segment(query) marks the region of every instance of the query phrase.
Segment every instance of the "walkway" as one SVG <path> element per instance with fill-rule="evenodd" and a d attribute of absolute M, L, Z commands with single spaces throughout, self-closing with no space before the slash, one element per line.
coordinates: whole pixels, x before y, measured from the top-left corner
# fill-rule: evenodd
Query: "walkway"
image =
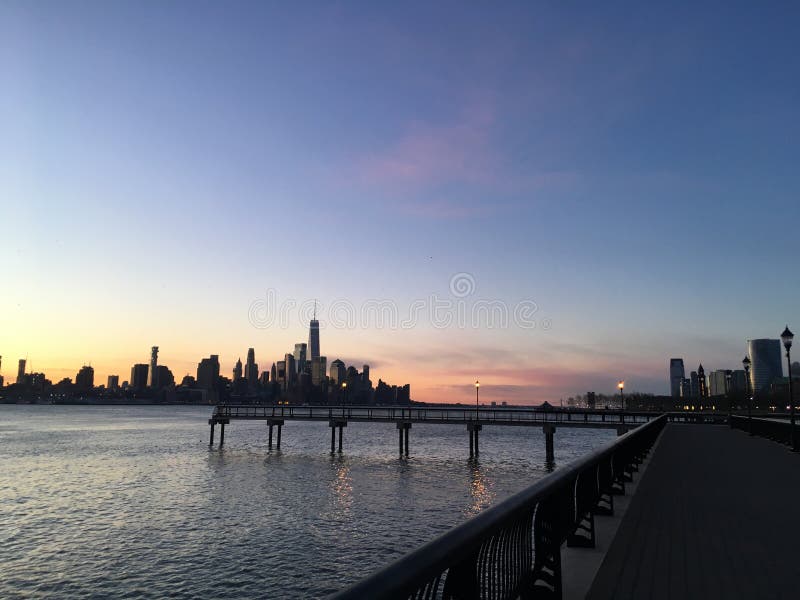
<path fill-rule="evenodd" d="M 722 426 L 669 424 L 665 429 L 587 597 L 591 600 L 635 598 L 699 598 L 703 600 L 741 598 L 800 598 L 800 457 L 779 444 Z"/>

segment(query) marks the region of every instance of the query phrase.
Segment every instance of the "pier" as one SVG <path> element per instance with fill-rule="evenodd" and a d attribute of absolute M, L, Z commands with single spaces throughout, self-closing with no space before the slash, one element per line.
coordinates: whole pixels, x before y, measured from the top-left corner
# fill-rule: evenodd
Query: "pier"
<path fill-rule="evenodd" d="M 214 445 L 215 426 L 220 425 L 219 447 L 224 445 L 225 426 L 234 421 L 266 421 L 268 426 L 268 447 L 272 450 L 273 428 L 277 426 L 277 448 L 280 448 L 282 428 L 287 421 L 326 421 L 331 429 L 331 453 L 343 452 L 344 430 L 350 422 L 371 422 L 397 424 L 399 455 L 409 456 L 410 432 L 414 423 L 465 426 L 469 439 L 469 457 L 478 457 L 480 450 L 480 433 L 485 426 L 541 427 L 545 437 L 546 461 L 554 462 L 555 431 L 560 428 L 596 428 L 613 429 L 621 436 L 631 429 L 658 418 L 659 413 L 606 410 L 547 410 L 516 408 L 482 407 L 478 409 L 464 408 L 438 407 L 292 406 L 270 405 L 217 405 L 209 421 L 210 429 L 210 446 Z M 714 418 L 679 414 L 675 418 L 689 419 Z"/>
<path fill-rule="evenodd" d="M 414 551 L 370 577 L 333 596 L 338 600 L 362 598 L 415 598 L 446 599 L 587 598 L 597 600 L 621 598 L 796 598 L 799 525 L 795 516 L 800 489 L 799 455 L 788 448 L 788 424 L 780 419 L 751 419 L 735 416 L 725 425 L 711 418 L 665 414 L 634 429 L 604 447 L 564 467 Z"/>

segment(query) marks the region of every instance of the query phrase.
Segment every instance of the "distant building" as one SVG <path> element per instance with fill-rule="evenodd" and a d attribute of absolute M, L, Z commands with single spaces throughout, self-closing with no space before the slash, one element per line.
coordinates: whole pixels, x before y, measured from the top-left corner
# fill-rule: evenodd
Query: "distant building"
<path fill-rule="evenodd" d="M 107 379 L 107 389 L 113 391 L 119 388 L 119 375 L 109 375 Z"/>
<path fill-rule="evenodd" d="M 185 375 L 181 382 L 181 387 L 192 388 L 196 387 L 196 379 L 190 375 L 188 374 L 186 375 Z"/>
<path fill-rule="evenodd" d="M 0 387 L 3 387 L 4 383 L 4 379 L 1 373 L 0 376 Z M 2 356 L 0 356 L 0 371 L 2 367 Z"/>
<path fill-rule="evenodd" d="M 158 371 L 156 380 L 158 385 L 158 389 L 161 389 L 172 386 L 176 383 L 172 372 L 167 366 L 163 365 L 157 365 L 157 371 Z"/>
<path fill-rule="evenodd" d="M 728 378 L 732 372 L 729 370 L 714 370 L 709 376 L 709 388 L 711 397 L 728 395 Z"/>
<path fill-rule="evenodd" d="M 18 384 L 23 384 L 25 381 L 26 359 L 19 359 L 18 370 L 16 382 Z"/>
<path fill-rule="evenodd" d="M 341 360 L 337 359 L 331 363 L 330 370 L 330 379 L 334 385 L 339 385 L 346 380 L 346 369 L 344 364 Z"/>
<path fill-rule="evenodd" d="M 236 382 L 243 377 L 243 369 L 240 357 L 237 361 L 233 371 L 233 381 Z"/>
<path fill-rule="evenodd" d="M 147 387 L 154 389 L 159 389 L 160 385 L 158 379 L 159 372 L 158 371 L 158 353 L 159 349 L 157 345 L 151 348 L 151 356 L 148 374 Z"/>
<path fill-rule="evenodd" d="M 149 364 L 135 364 L 131 369 L 130 387 L 135 390 L 141 390 L 146 388 L 148 379 Z"/>
<path fill-rule="evenodd" d="M 76 375 L 75 380 L 75 388 L 80 391 L 89 391 L 93 389 L 94 385 L 94 369 L 90 366 L 83 366 Z"/>
<path fill-rule="evenodd" d="M 681 398 L 688 398 L 692 397 L 691 379 L 685 378 L 682 380 L 680 394 L 681 392 Z M 694 375 L 696 380 L 696 373 L 691 373 Z"/>
<path fill-rule="evenodd" d="M 296 362 L 293 354 L 289 353 L 286 353 L 284 362 L 285 366 L 285 389 L 289 389 L 293 387 L 297 380 L 297 371 Z"/>
<path fill-rule="evenodd" d="M 307 343 L 296 343 L 294 349 L 294 358 L 296 370 L 297 373 L 305 372 L 306 368 L 307 354 Z"/>
<path fill-rule="evenodd" d="M 258 380 L 258 366 L 255 362 L 255 357 L 254 348 L 249 348 L 248 351 L 244 375 L 248 382 L 248 386 L 252 389 L 257 388 Z"/>
<path fill-rule="evenodd" d="M 685 377 L 685 373 L 683 359 L 679 358 L 672 358 L 670 361 L 670 383 L 671 395 L 674 399 L 680 397 L 680 389 L 682 381 Z"/>
<path fill-rule="evenodd" d="M 595 409 L 596 405 L 596 393 L 594 392 L 587 392 L 586 399 L 586 405 L 588 409 Z"/>
<path fill-rule="evenodd" d="M 368 364 L 364 364 L 362 368 L 362 372 L 361 376 L 362 380 L 362 383 L 366 389 L 372 388 L 372 383 L 370 379 L 370 368 Z"/>
<path fill-rule="evenodd" d="M 311 383 L 315 386 L 321 386 L 324 384 L 327 374 L 327 359 L 324 355 L 316 358 L 311 358 Z"/>
<path fill-rule="evenodd" d="M 198 365 L 196 383 L 197 387 L 204 390 L 211 391 L 216 389 L 220 370 L 219 359 L 218 355 L 210 355 L 209 359 L 204 357 Z"/>
<path fill-rule="evenodd" d="M 737 394 L 745 394 L 747 390 L 746 383 L 746 375 L 744 370 L 740 369 L 731 371 L 730 388 L 730 392 Z"/>
<path fill-rule="evenodd" d="M 690 374 L 690 397 L 695 398 L 699 397 L 699 380 L 697 371 L 692 371 Z"/>
<path fill-rule="evenodd" d="M 312 360 L 320 357 L 319 321 L 318 323 L 315 316 L 310 322 L 309 331 L 308 348 L 309 358 Z"/>
<path fill-rule="evenodd" d="M 697 371 L 698 386 L 698 395 L 701 399 L 707 397 L 708 395 L 707 383 L 703 366 L 700 364 Z"/>
<path fill-rule="evenodd" d="M 751 362 L 750 370 L 752 391 L 755 394 L 768 392 L 773 381 L 783 376 L 781 351 L 781 342 L 777 339 L 757 339 L 748 341 L 748 352 Z"/>

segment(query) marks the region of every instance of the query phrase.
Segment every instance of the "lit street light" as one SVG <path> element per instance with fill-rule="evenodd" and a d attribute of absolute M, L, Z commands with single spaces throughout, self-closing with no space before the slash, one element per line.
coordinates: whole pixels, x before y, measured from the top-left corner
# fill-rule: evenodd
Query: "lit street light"
<path fill-rule="evenodd" d="M 796 452 L 799 450 L 797 441 L 795 422 L 795 405 L 793 395 L 792 373 L 791 368 L 790 351 L 792 344 L 793 334 L 789 329 L 787 325 L 784 331 L 781 335 L 781 339 L 786 350 L 786 354 L 788 370 L 789 388 L 789 394 L 791 429 L 791 444 L 792 450 Z"/>
<path fill-rule="evenodd" d="M 476 393 L 476 423 L 479 417 L 479 389 L 480 385 L 479 380 L 476 379 L 475 385 Z"/>
<path fill-rule="evenodd" d="M 623 392 L 625 384 L 624 380 L 620 380 L 617 385 L 620 392 L 620 410 L 624 412 L 625 409 L 624 404 L 624 396 Z"/>
<path fill-rule="evenodd" d="M 751 363 L 749 356 L 745 356 L 742 363 L 745 372 L 746 388 L 746 392 L 748 407 L 748 432 L 752 437 L 752 399 L 750 391 L 750 377 L 749 375 Z"/>

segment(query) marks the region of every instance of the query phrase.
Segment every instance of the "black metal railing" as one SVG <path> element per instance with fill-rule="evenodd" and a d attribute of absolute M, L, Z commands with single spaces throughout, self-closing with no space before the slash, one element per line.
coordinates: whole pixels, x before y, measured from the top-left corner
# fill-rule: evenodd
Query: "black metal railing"
<path fill-rule="evenodd" d="M 546 411 L 530 409 L 496 408 L 482 407 L 478 410 L 471 408 L 405 407 L 327 406 L 253 405 L 233 405 L 221 404 L 216 406 L 213 414 L 214 418 L 263 419 L 274 418 L 316 420 L 337 419 L 375 421 L 390 421 L 407 420 L 417 422 L 468 422 L 478 420 L 483 423 L 543 424 L 595 423 L 620 424 L 643 424 L 658 417 L 658 413 L 593 410 L 577 411 Z"/>
<path fill-rule="evenodd" d="M 336 600 L 375 599 L 485 599 L 497 600 L 524 597 L 562 598 L 561 547 L 564 542 L 571 546 L 594 547 L 594 515 L 613 514 L 613 495 L 624 494 L 626 483 L 651 448 L 667 421 L 665 414 L 618 438 L 613 442 L 562 468 L 513 496 L 460 525 L 354 586 L 333 596 Z"/>
<path fill-rule="evenodd" d="M 737 429 L 745 431 L 757 436 L 764 437 L 787 445 L 791 445 L 791 423 L 787 420 L 783 420 L 779 417 L 767 419 L 765 418 L 754 418 L 750 419 L 745 416 L 737 416 L 735 415 L 731 417 L 731 427 Z"/>

